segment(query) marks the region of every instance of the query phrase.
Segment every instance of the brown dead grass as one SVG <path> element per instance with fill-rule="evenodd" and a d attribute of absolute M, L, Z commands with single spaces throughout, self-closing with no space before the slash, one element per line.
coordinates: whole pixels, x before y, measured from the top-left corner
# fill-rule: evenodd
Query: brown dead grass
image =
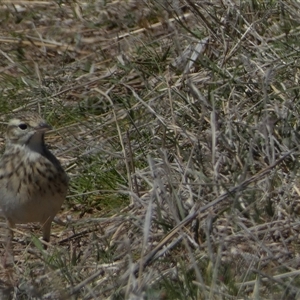
<path fill-rule="evenodd" d="M 59 156 L 71 177 L 70 194 L 60 215 L 65 227 L 54 225 L 52 242 L 47 252 L 42 251 L 39 241 L 31 236 L 33 232 L 39 237 L 39 230 L 33 226 L 19 227 L 15 240 L 16 263 L 11 270 L 1 268 L 2 297 L 23 299 L 244 299 L 248 297 L 266 299 L 294 299 L 298 298 L 299 234 L 298 142 L 299 112 L 298 62 L 300 9 L 298 1 L 215 1 L 89 1 L 1 1 L 0 57 L 1 121 L 5 121 L 10 112 L 24 109 L 41 111 L 57 129 L 47 137 L 51 149 Z"/>

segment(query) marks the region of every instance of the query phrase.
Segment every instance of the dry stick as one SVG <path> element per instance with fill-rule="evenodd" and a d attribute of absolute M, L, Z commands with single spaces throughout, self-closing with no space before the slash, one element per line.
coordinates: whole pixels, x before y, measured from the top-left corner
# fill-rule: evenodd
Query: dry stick
<path fill-rule="evenodd" d="M 124 38 L 130 36 L 144 32 L 150 29 L 152 30 L 158 27 L 159 27 L 163 26 L 164 22 L 159 22 L 157 23 L 151 24 L 146 28 L 141 28 L 131 31 L 127 33 L 121 34 L 113 38 L 113 40 L 119 40 Z M 188 18 L 193 15 L 191 13 L 187 13 L 180 16 L 175 17 L 177 18 L 171 18 L 167 19 L 169 24 L 179 20 L 184 20 Z"/>
<path fill-rule="evenodd" d="M 60 49 L 64 51 L 70 51 L 82 54 L 90 54 L 90 51 L 76 49 L 76 47 L 71 45 L 57 42 L 48 40 L 44 40 L 40 41 L 33 37 L 28 37 L 27 35 L 27 40 L 23 40 L 18 38 L 10 38 L 0 37 L 0 42 L 4 43 L 8 43 L 19 44 L 23 46 L 28 46 L 33 45 L 37 47 L 45 47 L 53 49 Z"/>
<path fill-rule="evenodd" d="M 137 271 L 143 263 L 144 268 L 150 263 L 153 258 L 161 248 L 179 232 L 183 227 L 187 225 L 197 217 L 201 213 L 205 211 L 209 208 L 216 205 L 224 200 L 228 197 L 245 188 L 250 184 L 260 179 L 270 172 L 274 168 L 279 164 L 287 157 L 291 155 L 297 148 L 294 148 L 274 163 L 243 182 L 239 185 L 232 188 L 227 192 L 221 195 L 215 200 L 201 207 L 196 208 L 195 211 L 190 214 L 171 230 L 169 234 L 160 241 L 155 248 L 151 250 L 148 254 L 143 257 L 143 262 L 138 261 L 133 268 L 133 272 L 137 272 Z"/>
<path fill-rule="evenodd" d="M 98 277 L 103 274 L 103 270 L 101 267 L 101 269 L 96 271 L 95 273 L 88 277 L 78 284 L 70 289 L 70 293 L 69 296 L 73 295 L 73 294 L 77 293 L 88 284 Z"/>
<path fill-rule="evenodd" d="M 297 270 L 285 273 L 272 276 L 270 276 L 266 274 L 256 270 L 251 270 L 254 272 L 260 275 L 265 277 L 261 278 L 261 281 L 278 280 L 285 279 L 283 278 L 288 278 L 298 276 L 300 275 L 300 270 Z M 236 283 L 237 286 L 244 286 L 251 285 L 255 285 L 257 281 L 257 279 L 249 281 L 246 282 Z M 281 282 L 280 280 L 280 284 L 283 284 L 282 280 Z"/>

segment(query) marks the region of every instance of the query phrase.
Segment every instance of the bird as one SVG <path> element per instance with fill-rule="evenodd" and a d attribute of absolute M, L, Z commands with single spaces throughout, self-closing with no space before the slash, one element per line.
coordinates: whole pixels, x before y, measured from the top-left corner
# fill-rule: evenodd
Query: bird
<path fill-rule="evenodd" d="M 13 237 L 13 229 L 16 224 L 24 224 L 34 222 L 40 222 L 43 234 L 43 241 L 50 242 L 51 224 L 54 218 L 61 208 L 62 204 L 66 197 L 68 189 L 69 178 L 57 158 L 50 151 L 46 146 L 44 138 L 46 132 L 52 129 L 50 125 L 36 112 L 24 112 L 14 115 L 8 123 L 6 134 L 5 150 L 0 160 L 0 207 L 4 216 L 7 221 L 9 231 L 8 236 L 7 247 L 11 248 L 11 241 Z"/>

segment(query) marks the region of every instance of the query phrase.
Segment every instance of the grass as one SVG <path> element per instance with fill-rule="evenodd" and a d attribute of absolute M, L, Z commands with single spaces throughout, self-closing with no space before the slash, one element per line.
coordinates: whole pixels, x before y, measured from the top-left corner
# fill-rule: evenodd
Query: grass
<path fill-rule="evenodd" d="M 299 295 L 299 174 L 298 150 L 299 136 L 299 26 L 300 6 L 297 0 L 277 1 L 189 1 L 167 2 L 152 1 L 19 1 L 2 1 L 0 11 L 0 71 L 0 109 L 1 133 L 5 131 L 4 124 L 12 112 L 24 110 L 40 111 L 55 128 L 47 137 L 48 146 L 59 157 L 71 178 L 70 192 L 59 216 L 66 226 L 53 225 L 51 245 L 47 251 L 43 251 L 38 239 L 41 230 L 33 225 L 18 227 L 14 245 L 17 260 L 13 270 L 0 269 L 1 298 L 40 299 L 297 299 Z"/>

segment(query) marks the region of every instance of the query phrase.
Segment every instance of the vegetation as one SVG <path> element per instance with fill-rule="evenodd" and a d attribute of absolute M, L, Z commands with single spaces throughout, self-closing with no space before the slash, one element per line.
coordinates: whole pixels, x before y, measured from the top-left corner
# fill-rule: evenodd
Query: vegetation
<path fill-rule="evenodd" d="M 15 265 L 13 270 L 0 269 L 1 299 L 149 299 L 299 299 L 300 283 L 299 163 L 298 156 L 300 108 L 299 98 L 300 4 L 297 0 L 275 1 L 246 0 L 242 1 L 209 0 L 205 1 L 178 0 L 118 1 L 4 1 L 0 2 L 0 104 L 1 132 L 4 137 L 5 123 L 12 112 L 24 110 L 39 111 L 56 128 L 46 137 L 50 148 L 60 159 L 71 177 L 70 193 L 59 216 L 65 226 L 54 224 L 51 245 L 46 252 L 39 241 L 40 229 L 35 225 L 17 227 L 15 238 Z"/>

